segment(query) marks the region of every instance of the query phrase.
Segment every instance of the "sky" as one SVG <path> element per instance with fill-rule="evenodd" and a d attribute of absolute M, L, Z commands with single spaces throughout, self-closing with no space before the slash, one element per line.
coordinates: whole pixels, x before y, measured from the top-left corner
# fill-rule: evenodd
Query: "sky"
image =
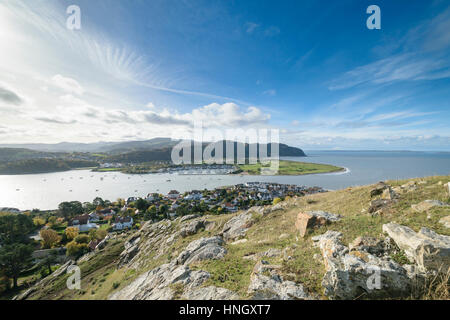
<path fill-rule="evenodd" d="M 221 131 L 243 129 L 279 129 L 281 142 L 309 150 L 450 150 L 450 5 L 448 1 L 364 0 L 242 1 L 188 0 L 100 0 L 96 1 L 56 0 L 0 0 L 0 143 L 45 143 L 143 140 L 159 137 L 189 137 L 195 122 Z M 374 4 L 381 9 L 381 29 L 369 30 L 366 25 L 368 6 Z M 69 30 L 66 24 L 70 4 L 79 6 L 81 13 L 81 29 Z"/>

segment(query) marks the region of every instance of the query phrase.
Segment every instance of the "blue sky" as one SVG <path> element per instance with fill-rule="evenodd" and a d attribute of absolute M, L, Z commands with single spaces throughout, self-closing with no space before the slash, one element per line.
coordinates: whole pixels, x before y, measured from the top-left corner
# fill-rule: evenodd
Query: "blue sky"
<path fill-rule="evenodd" d="M 308 149 L 450 150 L 450 6 L 448 1 L 374 1 L 356 0 L 326 1 L 172 1 L 168 0 L 132 1 L 105 0 L 97 1 L 18 1 L 7 0 L 0 3 L 0 72 L 0 139 L 6 143 L 35 142 L 84 142 L 147 139 L 160 136 L 185 135 L 191 131 L 193 121 L 200 119 L 207 126 L 217 128 L 280 128 L 282 142 Z M 67 6 L 77 4 L 81 10 L 82 30 L 69 30 L 65 27 Z M 373 3 L 381 7 L 381 30 L 368 30 L 366 8 Z"/>

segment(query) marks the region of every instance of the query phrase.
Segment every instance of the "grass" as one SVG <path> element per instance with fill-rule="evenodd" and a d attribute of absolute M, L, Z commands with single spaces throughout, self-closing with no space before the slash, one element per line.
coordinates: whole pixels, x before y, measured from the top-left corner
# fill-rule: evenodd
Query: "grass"
<path fill-rule="evenodd" d="M 299 175 L 312 174 L 323 173 L 336 172 L 344 170 L 343 168 L 325 164 L 321 164 L 300 162 L 295 161 L 279 160 L 279 167 L 277 175 Z M 252 175 L 261 175 L 261 168 L 269 168 L 271 164 L 263 164 L 259 162 L 256 164 L 244 164 L 238 166 L 242 173 Z"/>

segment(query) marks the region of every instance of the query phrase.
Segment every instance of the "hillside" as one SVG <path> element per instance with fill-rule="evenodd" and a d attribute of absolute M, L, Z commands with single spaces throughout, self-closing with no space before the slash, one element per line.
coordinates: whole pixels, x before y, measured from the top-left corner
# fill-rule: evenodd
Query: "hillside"
<path fill-rule="evenodd" d="M 114 235 L 109 238 L 104 248 L 84 256 L 76 262 L 70 261 L 18 298 L 26 299 L 279 299 L 449 299 L 450 245 L 450 199 L 448 183 L 450 176 L 441 176 L 382 183 L 288 199 L 273 206 L 253 207 L 247 211 L 226 215 L 196 217 L 190 216 L 153 223 L 147 222 L 139 231 Z M 65 271 L 70 264 L 76 264 L 81 268 L 82 281 L 81 290 L 67 290 L 65 284 L 68 276 Z M 374 270 L 380 270 L 380 286 L 375 288 L 368 285 Z"/>
<path fill-rule="evenodd" d="M 94 167 L 98 165 L 98 163 L 94 161 L 75 160 L 53 159 L 37 158 L 39 159 L 33 159 L 23 160 L 11 162 L 0 162 L 0 174 L 10 175 L 21 174 L 25 174 L 44 173 L 53 172 L 66 171 L 77 168 L 81 168 Z"/>
<path fill-rule="evenodd" d="M 124 152 L 119 154 L 114 154 L 106 158 L 106 161 L 115 162 L 134 162 L 163 161 L 167 161 L 171 160 L 172 146 L 163 148 L 159 148 L 163 145 L 159 143 L 154 143 L 158 148 L 152 148 L 148 150 L 136 150 L 128 152 Z M 279 157 L 303 157 L 307 155 L 301 149 L 283 144 L 279 144 Z M 233 142 L 234 157 L 237 159 L 239 147 L 243 149 L 245 153 L 245 157 L 248 158 L 252 146 L 248 144 L 244 144 L 236 142 Z M 220 141 L 216 143 L 218 144 L 222 143 L 223 147 L 223 151 L 224 158 L 226 154 L 226 141 Z M 268 143 L 267 148 L 267 153 L 270 157 L 272 151 L 273 145 Z M 261 146 L 260 144 L 253 145 L 259 156 L 259 151 Z M 193 163 L 194 151 L 194 147 L 191 142 L 191 153 L 192 161 Z M 204 143 L 202 147 L 203 152 L 208 144 Z M 130 147 L 130 142 L 126 144 Z M 213 151 L 212 156 L 216 155 Z M 125 151 L 124 149 L 120 149 L 121 151 Z"/>
<path fill-rule="evenodd" d="M 40 151 L 41 152 L 104 152 L 116 154 L 138 151 L 142 151 L 146 152 L 156 150 L 169 150 L 181 141 L 177 140 L 173 140 L 169 138 L 155 138 L 150 140 L 138 141 L 114 142 L 82 143 L 66 143 L 66 142 L 54 144 L 0 144 L 0 148 L 17 149 L 30 149 L 26 152 Z M 280 156 L 305 156 L 304 152 L 300 149 L 283 144 L 279 144 Z M 167 160 L 167 156 L 163 159 L 156 159 L 159 160 Z M 248 153 L 248 145 L 245 146 Z M 5 152 L 0 149 L 0 153 Z"/>
<path fill-rule="evenodd" d="M 44 158 L 56 158 L 62 155 L 59 153 L 41 152 L 23 148 L 0 148 L 0 162 L 5 161 L 13 161 L 29 159 Z"/>

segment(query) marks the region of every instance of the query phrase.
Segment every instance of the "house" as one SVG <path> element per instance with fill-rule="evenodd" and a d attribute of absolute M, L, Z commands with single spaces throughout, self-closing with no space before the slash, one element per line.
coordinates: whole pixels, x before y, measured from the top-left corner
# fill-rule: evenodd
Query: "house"
<path fill-rule="evenodd" d="M 119 217 L 117 218 L 116 218 L 115 222 L 112 226 L 114 230 L 121 230 L 125 229 L 130 228 L 133 226 L 133 218 L 131 217 Z"/>
<path fill-rule="evenodd" d="M 178 199 L 180 195 L 180 193 L 176 190 L 172 190 L 167 194 L 169 195 L 167 195 L 169 199 Z"/>
<path fill-rule="evenodd" d="M 201 199 L 202 197 L 202 193 L 198 192 L 194 192 L 196 191 L 193 192 L 189 194 L 184 197 L 185 200 L 197 200 L 197 201 Z"/>
<path fill-rule="evenodd" d="M 236 212 L 238 210 L 236 206 L 234 206 L 230 203 L 228 203 L 230 202 L 226 203 L 223 205 L 222 206 L 223 209 L 225 209 L 230 212 Z"/>
<path fill-rule="evenodd" d="M 139 199 L 135 197 L 129 197 L 126 202 L 128 204 L 133 203 L 131 202 L 135 202 Z"/>
<path fill-rule="evenodd" d="M 99 228 L 97 224 L 91 222 L 90 217 L 87 213 L 83 215 L 77 216 L 72 219 L 69 223 L 68 225 L 74 227 L 78 228 L 80 232 L 86 232 L 92 229 L 97 228 Z"/>
<path fill-rule="evenodd" d="M 173 202 L 170 208 L 171 211 L 175 211 L 179 206 L 180 208 L 180 206 L 177 201 L 173 201 Z"/>
<path fill-rule="evenodd" d="M 89 214 L 89 221 L 92 222 L 98 222 L 100 219 L 99 220 L 100 216 L 94 211 L 93 212 Z"/>
<path fill-rule="evenodd" d="M 114 215 L 116 214 L 115 210 L 114 210 L 110 208 L 105 208 L 107 209 L 103 209 L 99 211 L 100 214 L 105 215 Z"/>
<path fill-rule="evenodd" d="M 146 200 L 150 202 L 154 201 L 159 200 L 159 194 L 155 193 L 149 193 L 146 198 Z"/>

